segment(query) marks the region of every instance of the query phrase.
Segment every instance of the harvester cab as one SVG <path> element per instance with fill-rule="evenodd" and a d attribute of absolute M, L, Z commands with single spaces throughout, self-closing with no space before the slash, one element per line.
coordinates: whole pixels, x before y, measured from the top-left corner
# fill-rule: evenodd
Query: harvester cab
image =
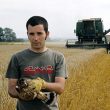
<path fill-rule="evenodd" d="M 103 22 L 102 22 L 101 18 L 92 18 L 88 19 L 78 20 L 78 22 L 76 24 L 76 28 L 75 32 L 78 40 L 76 42 L 72 42 L 72 39 L 68 39 L 66 43 L 66 47 L 68 48 L 73 47 L 86 48 L 84 47 L 89 48 L 98 48 L 102 47 L 107 48 L 108 44 L 107 45 L 107 40 L 105 36 L 109 31 L 110 33 L 110 29 L 104 32 L 103 26 Z"/>

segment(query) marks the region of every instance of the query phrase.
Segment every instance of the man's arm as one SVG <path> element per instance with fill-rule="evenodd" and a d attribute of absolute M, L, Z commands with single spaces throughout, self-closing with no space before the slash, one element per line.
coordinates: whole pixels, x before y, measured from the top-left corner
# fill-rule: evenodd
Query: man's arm
<path fill-rule="evenodd" d="M 57 94 L 61 94 L 64 90 L 65 82 L 65 78 L 61 77 L 55 77 L 55 82 L 54 83 L 46 82 L 46 89 L 50 90 L 51 91 L 55 91 Z"/>
<path fill-rule="evenodd" d="M 18 92 L 16 90 L 17 79 L 8 79 L 8 92 L 10 96 L 14 98 L 18 98 Z"/>

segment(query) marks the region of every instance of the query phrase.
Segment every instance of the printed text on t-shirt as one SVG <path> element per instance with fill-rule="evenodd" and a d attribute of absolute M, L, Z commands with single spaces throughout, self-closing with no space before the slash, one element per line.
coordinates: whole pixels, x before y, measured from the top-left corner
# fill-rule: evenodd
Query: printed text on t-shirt
<path fill-rule="evenodd" d="M 53 72 L 54 71 L 52 66 L 50 65 L 47 66 L 43 67 L 45 66 L 41 67 L 39 67 L 29 66 L 24 68 L 24 73 L 28 75 L 30 75 L 31 73 L 31 75 L 34 74 L 40 73 L 41 74 L 52 74 Z"/>

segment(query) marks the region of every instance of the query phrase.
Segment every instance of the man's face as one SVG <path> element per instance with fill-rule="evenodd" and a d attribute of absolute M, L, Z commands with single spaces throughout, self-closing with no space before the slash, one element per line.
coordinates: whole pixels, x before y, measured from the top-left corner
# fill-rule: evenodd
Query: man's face
<path fill-rule="evenodd" d="M 45 40 L 48 36 L 49 33 L 48 32 L 46 33 L 42 24 L 38 24 L 40 25 L 33 26 L 29 25 L 27 31 L 28 38 L 31 44 L 31 48 L 35 50 L 36 50 L 39 49 L 37 50 L 41 49 L 42 50 L 45 46 Z"/>

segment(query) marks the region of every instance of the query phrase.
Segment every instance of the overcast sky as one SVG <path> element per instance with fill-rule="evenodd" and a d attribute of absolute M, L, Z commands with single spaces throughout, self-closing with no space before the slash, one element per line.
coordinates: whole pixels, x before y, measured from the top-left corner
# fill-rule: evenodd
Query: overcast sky
<path fill-rule="evenodd" d="M 13 29 L 17 36 L 17 37 L 21 38 L 22 37 L 27 38 L 25 25 L 27 20 L 32 16 L 37 15 L 42 16 L 46 18 L 49 24 L 50 38 L 58 38 L 56 37 L 63 38 L 74 38 L 74 31 L 76 23 L 79 19 L 96 18 L 96 17 L 101 18 L 102 18 L 104 26 L 105 31 L 106 30 L 109 28 L 110 28 L 110 0 L 0 0 L 0 27 L 4 28 L 7 27 Z"/>

